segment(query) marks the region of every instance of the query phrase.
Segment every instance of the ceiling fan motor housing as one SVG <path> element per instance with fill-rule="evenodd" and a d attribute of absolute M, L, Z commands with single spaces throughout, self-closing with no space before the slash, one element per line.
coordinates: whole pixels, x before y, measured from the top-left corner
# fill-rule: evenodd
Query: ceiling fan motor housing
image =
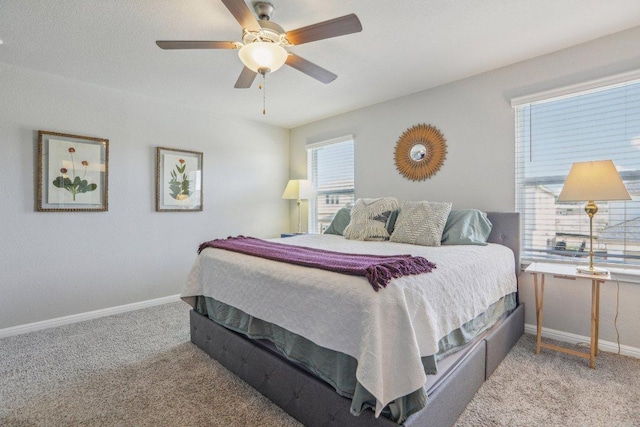
<path fill-rule="evenodd" d="M 273 4 L 266 2 L 255 2 L 253 7 L 260 21 L 264 20 L 269 21 L 274 10 Z"/>
<path fill-rule="evenodd" d="M 289 45 L 284 35 L 285 33 L 284 29 L 279 25 L 270 21 L 260 20 L 259 23 L 262 29 L 258 32 L 255 32 L 244 29 L 242 39 L 244 45 L 259 41 L 269 42 L 282 45 Z"/>

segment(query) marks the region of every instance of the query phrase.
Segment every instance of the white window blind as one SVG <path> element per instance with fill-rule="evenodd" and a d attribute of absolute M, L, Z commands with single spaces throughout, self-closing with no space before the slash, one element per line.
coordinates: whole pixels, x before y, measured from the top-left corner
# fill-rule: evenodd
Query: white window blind
<path fill-rule="evenodd" d="M 354 142 L 351 135 L 338 139 L 307 145 L 308 179 L 312 184 L 314 196 L 309 202 L 309 233 L 322 233 L 329 225 L 336 212 L 346 204 L 354 202 Z"/>
<path fill-rule="evenodd" d="M 523 260 L 558 260 L 574 263 L 587 262 L 589 249 L 589 219 L 584 210 L 585 203 L 564 203 L 556 201 L 573 162 L 612 159 L 633 199 L 627 202 L 595 202 L 600 209 L 594 217 L 594 262 L 607 265 L 624 264 L 640 268 L 640 79 L 563 95 L 559 97 L 514 105 L 516 114 L 516 209 L 520 212 L 522 225 L 521 248 Z"/>

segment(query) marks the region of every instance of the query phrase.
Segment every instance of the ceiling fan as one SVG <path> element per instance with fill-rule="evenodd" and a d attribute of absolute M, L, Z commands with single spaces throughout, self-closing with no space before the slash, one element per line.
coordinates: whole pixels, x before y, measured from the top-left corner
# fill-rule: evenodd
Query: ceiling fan
<path fill-rule="evenodd" d="M 221 0 L 242 27 L 242 42 L 224 41 L 157 41 L 156 44 L 163 49 L 237 49 L 244 67 L 234 86 L 236 88 L 249 88 L 258 73 L 264 76 L 268 73 L 275 71 L 285 64 L 306 74 L 325 84 L 335 80 L 337 75 L 287 50 L 288 47 L 362 31 L 361 23 L 355 14 L 351 14 L 318 23 L 290 31 L 285 32 L 281 26 L 270 20 L 273 9 L 272 3 L 264 2 L 254 2 L 254 8 L 259 19 L 255 18 L 244 0 Z"/>

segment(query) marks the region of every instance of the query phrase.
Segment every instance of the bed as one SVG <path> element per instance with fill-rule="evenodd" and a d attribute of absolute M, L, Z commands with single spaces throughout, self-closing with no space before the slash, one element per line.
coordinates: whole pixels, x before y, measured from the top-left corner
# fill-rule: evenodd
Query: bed
<path fill-rule="evenodd" d="M 422 275 L 448 283 L 459 274 L 463 281 L 474 281 L 473 293 L 486 282 L 500 282 L 499 291 L 490 290 L 488 295 L 461 296 L 461 289 L 451 285 L 430 288 L 428 296 L 451 306 L 451 298 L 467 299 L 464 314 L 426 320 L 413 314 L 432 311 L 421 292 L 425 285 L 414 280 L 417 276 L 397 279 L 378 293 L 363 291 L 367 280 L 296 266 L 273 266 L 280 263 L 216 249 L 203 251 L 191 272 L 182 298 L 195 308 L 191 312 L 191 340 L 198 346 L 305 425 L 370 425 L 443 426 L 452 425 L 485 379 L 490 375 L 524 331 L 524 307 L 518 303 L 516 277 L 519 266 L 519 222 L 518 213 L 487 213 L 493 225 L 487 247 L 433 248 L 425 252 L 440 268 Z M 330 248 L 339 252 L 365 251 L 359 246 L 371 242 L 350 243 L 339 237 L 329 237 L 319 244 L 323 236 L 302 236 L 279 241 L 291 245 L 309 246 L 330 244 Z M 462 268 L 446 268 L 456 258 L 473 260 L 486 254 L 504 269 L 506 264 L 510 269 L 509 276 L 477 269 L 487 261 L 468 262 L 473 266 L 472 277 L 461 275 Z M 482 316 L 493 318 L 472 329 L 473 340 L 462 344 L 451 338 Z M 421 255 L 423 250 L 385 242 L 384 250 Z M 318 362 L 299 350 L 309 343 Z M 477 310 L 483 305 L 497 310 L 490 316 Z M 331 293 L 338 286 L 347 292 L 338 296 Z M 407 329 L 406 335 L 388 332 Z M 342 370 L 351 361 L 353 371 Z M 432 334 L 439 338 L 430 340 L 422 338 Z M 368 318 L 359 320 L 364 311 Z"/>

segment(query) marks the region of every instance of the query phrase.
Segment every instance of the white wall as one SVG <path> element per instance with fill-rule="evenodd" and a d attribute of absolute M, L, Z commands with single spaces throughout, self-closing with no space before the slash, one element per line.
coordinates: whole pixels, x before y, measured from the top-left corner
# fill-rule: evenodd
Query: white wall
<path fill-rule="evenodd" d="M 288 179 L 289 150 L 287 130 L 254 122 L 213 116 L 209 113 L 76 81 L 0 64 L 0 329 L 63 316 L 177 294 L 195 258 L 198 244 L 206 240 L 240 234 L 274 238 L 287 228 L 288 203 L 279 197 Z M 38 129 L 109 139 L 109 212 L 35 213 L 35 193 L 37 138 Z M 155 149 L 157 145 L 204 152 L 204 212 L 155 213 Z"/>
<path fill-rule="evenodd" d="M 391 195 L 408 200 L 451 201 L 455 209 L 473 207 L 485 210 L 512 211 L 515 206 L 515 189 L 514 112 L 510 105 L 511 98 L 640 68 L 640 27 L 548 55 L 469 78 L 433 89 L 309 124 L 291 130 L 291 177 L 306 177 L 306 161 L 305 144 L 346 134 L 355 135 L 355 169 L 356 197 L 373 197 Z M 396 171 L 393 158 L 395 144 L 404 130 L 418 123 L 429 123 L 440 129 L 447 141 L 448 154 L 441 170 L 431 179 L 421 182 L 407 181 Z M 557 301 L 549 302 L 545 327 L 576 334 L 588 335 L 589 303 L 584 310 L 560 314 L 552 312 L 573 304 L 573 293 L 559 285 L 549 296 Z M 618 322 L 622 343 L 640 349 L 640 284 L 621 286 L 621 298 L 624 302 Z M 616 342 L 611 307 L 615 307 L 615 293 L 603 288 L 601 339 Z M 535 324 L 535 313 L 532 294 L 525 290 L 522 297 L 527 306 L 526 323 Z M 529 280 L 522 280 L 521 287 L 530 287 Z M 554 281 L 548 281 L 547 291 L 554 287 Z M 581 290 L 589 297 L 589 287 Z"/>

